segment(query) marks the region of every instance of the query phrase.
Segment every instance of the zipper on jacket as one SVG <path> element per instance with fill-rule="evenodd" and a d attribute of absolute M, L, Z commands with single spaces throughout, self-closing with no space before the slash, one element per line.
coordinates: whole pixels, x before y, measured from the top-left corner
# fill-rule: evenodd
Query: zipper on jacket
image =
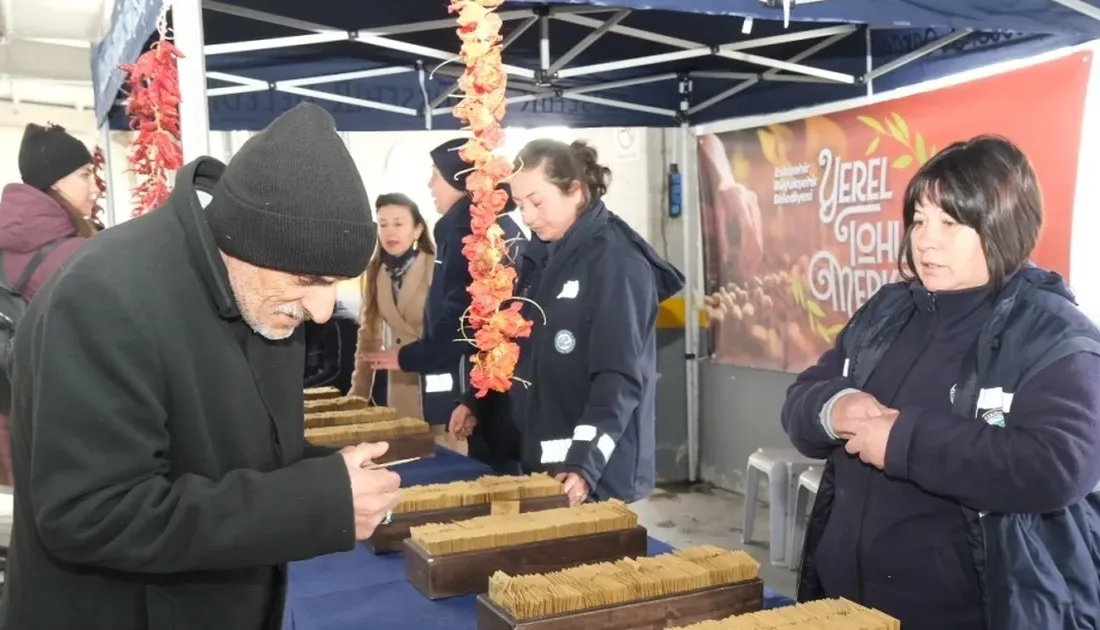
<path fill-rule="evenodd" d="M 868 483 L 865 488 L 857 531 L 857 546 L 855 559 L 858 601 L 865 601 L 863 570 L 863 557 L 862 540 L 871 482 L 873 471 L 869 471 Z M 909 365 L 893 394 L 892 399 L 896 397 L 914 367 L 923 357 L 930 345 L 934 337 L 938 323 L 938 311 L 936 303 L 936 297 L 934 293 L 929 293 L 929 306 L 925 310 L 932 315 L 932 321 L 927 334 L 926 339 L 919 353 Z"/>

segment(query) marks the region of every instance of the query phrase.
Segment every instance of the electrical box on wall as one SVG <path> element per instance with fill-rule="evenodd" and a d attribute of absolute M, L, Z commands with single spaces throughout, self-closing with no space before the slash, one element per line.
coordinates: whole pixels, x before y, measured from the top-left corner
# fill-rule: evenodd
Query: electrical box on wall
<path fill-rule="evenodd" d="M 682 215 L 682 179 L 677 164 L 671 164 L 668 173 L 668 187 L 669 195 L 668 206 L 669 216 L 676 219 Z"/>

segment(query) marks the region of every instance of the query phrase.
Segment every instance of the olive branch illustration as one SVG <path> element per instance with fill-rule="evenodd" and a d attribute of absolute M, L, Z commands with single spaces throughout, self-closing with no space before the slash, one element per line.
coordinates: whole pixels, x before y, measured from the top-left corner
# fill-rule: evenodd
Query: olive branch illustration
<path fill-rule="evenodd" d="M 790 274 L 790 290 L 792 297 L 798 305 L 806 311 L 810 329 L 828 343 L 834 343 L 837 335 L 843 330 L 845 324 L 839 324 L 832 326 L 825 326 L 824 321 L 826 315 L 820 304 L 816 301 L 807 297 L 799 274 Z"/>
<path fill-rule="evenodd" d="M 871 116 L 857 116 L 858 120 L 876 132 L 866 151 L 865 155 L 870 156 L 876 152 L 883 138 L 892 138 L 905 147 L 909 152 L 898 157 L 892 162 L 891 166 L 896 169 L 903 169 L 909 167 L 915 159 L 918 165 L 924 165 L 930 157 L 935 155 L 939 151 L 936 146 L 928 146 L 922 134 L 916 133 L 914 137 L 908 124 L 903 117 L 896 112 L 892 112 L 890 116 L 886 117 L 881 121 Z"/>

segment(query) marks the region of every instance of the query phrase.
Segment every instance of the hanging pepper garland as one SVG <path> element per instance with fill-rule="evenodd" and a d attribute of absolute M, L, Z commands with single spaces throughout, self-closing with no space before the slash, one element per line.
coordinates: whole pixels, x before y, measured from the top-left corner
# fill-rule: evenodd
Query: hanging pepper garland
<path fill-rule="evenodd" d="M 464 96 L 454 110 L 454 116 L 466 124 L 472 136 L 459 151 L 463 160 L 473 165 L 465 183 L 472 198 L 472 234 L 464 239 L 463 253 L 469 261 L 469 268 L 473 281 L 468 289 L 472 299 L 466 319 L 475 332 L 473 342 L 477 350 L 471 375 L 471 383 L 481 398 L 491 391 L 504 392 L 511 388 L 519 355 L 519 347 L 515 339 L 530 336 L 532 324 L 521 316 L 522 302 L 513 297 L 514 269 L 506 263 L 508 248 L 503 231 L 497 223 L 497 217 L 507 203 L 508 195 L 498 187 L 512 175 L 512 167 L 508 160 L 493 153 L 503 142 L 503 133 L 500 123 L 505 114 L 506 77 L 501 56 L 501 18 L 494 11 L 504 0 L 451 0 L 449 11 L 458 15 L 458 34 L 462 43 L 460 56 L 467 66 L 457 85 Z"/>
<path fill-rule="evenodd" d="M 133 63 L 119 67 L 128 74 L 126 112 L 130 119 L 130 129 L 138 133 L 130 145 L 129 158 L 131 169 L 142 181 L 133 189 L 134 208 L 132 216 L 138 216 L 161 206 L 168 199 L 170 173 L 182 167 L 183 160 L 180 133 L 179 107 L 180 99 L 177 60 L 183 56 L 167 35 L 166 15 L 162 14 L 158 27 L 159 39 Z"/>
<path fill-rule="evenodd" d="M 107 185 L 104 173 L 105 165 L 105 158 L 102 147 L 97 146 L 93 154 L 93 160 L 92 164 L 94 180 L 98 191 L 98 195 L 96 199 L 96 205 L 91 217 L 95 218 L 101 210 L 100 203 L 106 198 L 107 192 Z"/>

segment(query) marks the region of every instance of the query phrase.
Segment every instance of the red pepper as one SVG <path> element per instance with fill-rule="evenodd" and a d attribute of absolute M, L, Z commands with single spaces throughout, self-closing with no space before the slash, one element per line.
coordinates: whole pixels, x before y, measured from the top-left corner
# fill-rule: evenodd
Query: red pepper
<path fill-rule="evenodd" d="M 160 39 L 156 42 L 132 64 L 122 65 L 121 69 L 127 73 L 126 90 L 128 94 L 126 112 L 130 119 L 130 128 L 137 133 L 132 142 L 129 151 L 130 170 L 138 176 L 140 181 L 133 191 L 132 198 L 134 202 L 133 216 L 138 216 L 159 207 L 167 200 L 170 192 L 168 183 L 170 174 L 183 166 L 183 160 L 180 133 L 179 105 L 180 101 L 177 60 L 183 56 L 163 32 Z"/>

